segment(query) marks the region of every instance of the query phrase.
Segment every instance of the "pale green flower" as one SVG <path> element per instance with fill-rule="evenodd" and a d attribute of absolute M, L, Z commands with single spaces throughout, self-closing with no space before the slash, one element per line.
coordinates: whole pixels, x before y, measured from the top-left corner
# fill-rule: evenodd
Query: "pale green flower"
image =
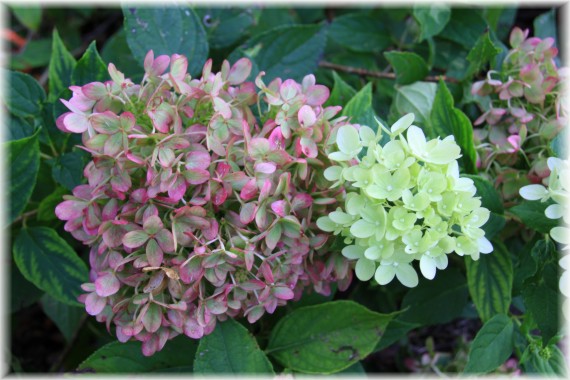
<path fill-rule="evenodd" d="M 433 279 L 438 269 L 445 269 L 448 264 L 448 255 L 455 251 L 460 256 L 468 255 L 477 260 L 480 254 L 490 253 L 493 249 L 481 228 L 489 218 L 490 212 L 482 207 L 472 180 L 460 176 L 457 160 L 460 156 L 460 149 L 452 137 L 427 141 L 422 130 L 412 125 L 414 118 L 411 113 L 398 120 L 389 130 L 379 122 L 378 134 L 365 126 L 345 125 L 337 131 L 336 142 L 339 152 L 329 153 L 329 158 L 339 164 L 325 171 L 325 177 L 336 184 L 343 183 L 347 191 L 344 208 L 330 213 L 327 219 L 320 218 L 317 222 L 326 230 L 344 236 L 347 245 L 342 252 L 345 257 L 356 261 L 355 272 L 357 277 L 364 281 L 373 277 L 381 285 L 387 284 L 395 278 L 405 286 L 412 287 L 418 284 L 418 276 L 412 262 L 417 261 L 422 275 L 429 279 Z M 390 136 L 390 141 L 383 146 L 379 145 L 382 129 Z M 552 207 L 550 214 L 558 215 L 560 210 Z M 366 153 L 357 157 L 364 147 Z M 403 136 L 407 129 L 407 141 Z"/>

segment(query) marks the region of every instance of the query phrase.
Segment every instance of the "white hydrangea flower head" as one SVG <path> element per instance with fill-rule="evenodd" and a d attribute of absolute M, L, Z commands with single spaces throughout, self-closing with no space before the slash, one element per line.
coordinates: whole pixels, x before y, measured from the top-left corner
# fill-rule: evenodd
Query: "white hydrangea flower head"
<path fill-rule="evenodd" d="M 333 187 L 343 184 L 347 190 L 344 211 L 340 208 L 317 221 L 318 226 L 323 230 L 343 236 L 347 245 L 342 252 L 345 257 L 356 260 L 355 274 L 363 282 L 373 278 L 381 285 L 388 284 L 395 278 L 408 288 L 418 285 L 418 275 L 412 264 L 418 260 L 421 274 L 428 279 L 434 279 L 437 270 L 444 270 L 448 264 L 448 254 L 465 255 L 477 260 L 480 255 L 492 252 L 493 248 L 481 228 L 489 219 L 490 211 L 482 207 L 472 180 L 460 177 L 457 160 L 461 155 L 460 149 L 452 136 L 428 140 L 421 129 L 413 125 L 414 115 L 410 113 L 402 117 L 388 129 L 379 122 L 378 133 L 366 126 L 344 125 L 337 130 L 335 144 L 338 149 L 329 153 L 329 158 L 339 164 L 326 169 L 325 177 L 333 183 Z M 390 141 L 381 147 L 382 130 L 389 135 Z"/>

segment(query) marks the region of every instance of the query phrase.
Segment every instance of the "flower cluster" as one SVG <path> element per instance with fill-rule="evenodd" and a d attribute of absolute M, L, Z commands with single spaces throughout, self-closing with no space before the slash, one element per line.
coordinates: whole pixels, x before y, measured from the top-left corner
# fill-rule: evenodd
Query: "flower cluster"
<path fill-rule="evenodd" d="M 563 107 L 563 84 L 567 75 L 567 69 L 557 67 L 555 61 L 558 51 L 554 45 L 554 38 L 528 37 L 529 31 L 515 27 L 510 34 L 510 44 L 512 48 L 506 55 L 500 71 L 489 71 L 485 80 L 475 82 L 472 86 L 472 93 L 484 97 L 490 96 L 489 106 L 473 124 L 488 127 L 475 129 L 475 141 L 478 145 L 479 165 L 487 170 L 491 179 L 497 179 L 505 199 L 510 199 L 517 195 L 520 186 L 530 183 L 539 183 L 549 176 L 549 172 L 546 163 L 548 155 L 548 142 L 557 135 L 566 123 L 567 110 Z M 529 167 L 522 169 L 516 169 L 522 165 Z"/>
<path fill-rule="evenodd" d="M 525 186 L 520 189 L 520 194 L 524 199 L 531 200 L 538 200 L 545 202 L 552 198 L 555 203 L 548 206 L 545 211 L 546 218 L 560 220 L 560 225 L 551 229 L 550 234 L 553 240 L 561 244 L 563 256 L 560 261 L 560 266 L 565 270 L 560 280 L 560 289 L 565 296 L 570 297 L 570 274 L 567 269 L 570 269 L 570 161 L 566 159 L 562 159 L 554 157 L 550 157 L 547 161 L 550 172 L 548 179 L 548 188 L 539 184 L 534 184 Z"/>
<path fill-rule="evenodd" d="M 151 50 L 144 61 L 145 76 L 140 84 L 135 84 L 109 63 L 111 81 L 71 87 L 73 98 L 62 101 L 70 111 L 57 118 L 57 125 L 62 131 L 82 134 L 83 149 L 91 153 L 92 159 L 83 171 L 88 183 L 78 186 L 56 209 L 56 215 L 65 222 L 65 230 L 90 247 L 90 282 L 82 286 L 87 293 L 80 297 L 89 314 L 96 316 L 98 321 L 116 325 L 116 336 L 122 342 L 132 339 L 142 341 L 143 354 L 151 355 L 180 333 L 197 339 L 214 330 L 216 321 L 245 315 L 251 323 L 292 299 L 298 299 L 306 288 L 329 295 L 331 282 L 338 282 L 339 290 L 348 287 L 352 276 L 350 264 L 340 253 L 330 252 L 331 238 L 316 227 L 316 218 L 333 210 L 344 189 L 331 189 L 321 170 L 331 164 L 324 151 L 324 144 L 331 130 L 346 123 L 343 118 L 335 118 L 341 107 L 322 107 L 329 95 L 327 87 L 315 83 L 314 75 L 307 75 L 301 83 L 277 78 L 265 86 L 261 72 L 254 83 L 246 81 L 253 66 L 248 59 L 240 59 L 232 66 L 225 60 L 219 73 L 211 73 L 212 61 L 206 61 L 201 78 L 191 78 L 187 72 L 188 58 L 180 55 L 154 57 Z"/>
<path fill-rule="evenodd" d="M 455 251 L 460 256 L 469 255 L 476 261 L 481 253 L 490 253 L 493 249 L 481 228 L 489 218 L 490 212 L 481 206 L 481 201 L 475 195 L 476 189 L 472 180 L 460 177 L 457 160 L 460 156 L 460 149 L 452 136 L 427 141 L 422 130 L 412 124 L 415 115 L 407 114 L 396 122 L 389 130 L 380 123 L 377 134 L 367 126 L 343 125 L 336 132 L 336 145 L 339 150 L 329 154 L 329 158 L 339 164 L 326 169 L 325 176 L 337 185 L 343 185 L 348 189 L 344 206 L 317 220 L 317 224 L 322 230 L 344 236 L 347 246 L 341 251 L 347 258 L 357 260 L 355 270 L 356 276 L 365 282 L 373 277 L 381 285 L 389 283 L 396 277 L 404 286 L 413 287 L 418 284 L 418 276 L 411 263 L 417 259 L 423 277 L 433 280 L 437 269 L 445 269 L 448 264 L 447 255 Z M 378 145 L 383 129 L 391 138 L 384 146 Z M 402 135 L 407 129 L 407 139 Z"/>

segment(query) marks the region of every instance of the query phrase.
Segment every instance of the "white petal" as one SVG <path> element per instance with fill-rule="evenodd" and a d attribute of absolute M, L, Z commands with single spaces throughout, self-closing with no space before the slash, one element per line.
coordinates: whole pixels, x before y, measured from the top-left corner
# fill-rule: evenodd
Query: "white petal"
<path fill-rule="evenodd" d="M 342 249 L 342 255 L 349 259 L 359 259 L 363 257 L 364 253 L 364 248 L 359 246 L 353 245 L 349 245 L 351 246 L 347 246 Z"/>
<path fill-rule="evenodd" d="M 405 286 L 411 288 L 417 286 L 419 281 L 418 276 L 416 272 L 412 266 L 407 264 L 401 264 L 396 268 L 396 276 L 401 283 Z"/>
<path fill-rule="evenodd" d="M 493 247 L 492 245 L 487 238 L 483 237 L 477 239 L 478 249 L 479 247 L 479 252 L 485 254 L 491 253 L 493 251 Z"/>
<path fill-rule="evenodd" d="M 351 125 L 347 125 L 340 127 L 337 133 L 337 144 L 341 152 L 346 154 L 350 154 L 359 148 L 361 148 L 361 144 L 358 132 L 357 132 L 356 128 Z"/>
<path fill-rule="evenodd" d="M 371 279 L 374 275 L 376 267 L 376 265 L 374 261 L 369 260 L 365 258 L 362 258 L 357 261 L 355 268 L 355 273 L 358 279 L 362 281 L 367 281 Z"/>
<path fill-rule="evenodd" d="M 372 260 L 378 260 L 381 256 L 382 252 L 378 246 L 370 246 L 364 253 L 364 255 L 367 259 Z"/>
<path fill-rule="evenodd" d="M 559 265 L 564 269 L 570 269 L 570 255 L 564 255 L 559 261 Z"/>
<path fill-rule="evenodd" d="M 549 194 L 547 190 L 544 186 L 536 184 L 532 184 L 534 185 L 529 185 L 522 187 L 519 191 L 520 195 L 525 199 L 530 200 L 537 200 L 541 199 L 545 197 Z"/>
<path fill-rule="evenodd" d="M 370 145 L 375 143 L 376 141 L 376 135 L 375 133 L 370 127 L 366 126 L 361 126 L 359 130 L 359 134 L 360 138 L 363 143 L 363 145 Z"/>
<path fill-rule="evenodd" d="M 411 126 L 416 116 L 412 113 L 408 113 L 395 122 L 391 127 L 391 133 L 395 136 L 401 133 Z"/>
<path fill-rule="evenodd" d="M 561 293 L 565 295 L 566 297 L 570 297 L 570 272 L 566 271 L 561 275 L 559 285 Z"/>
<path fill-rule="evenodd" d="M 563 244 L 568 245 L 570 244 L 570 228 L 566 227 L 564 227 L 558 226 L 560 227 L 555 227 L 551 229 L 550 234 L 553 239 L 559 243 Z"/>
<path fill-rule="evenodd" d="M 545 211 L 545 216 L 546 214 L 547 218 L 553 219 L 557 219 L 561 218 L 564 214 L 564 209 L 561 205 L 555 204 L 548 206 Z"/>
<path fill-rule="evenodd" d="M 415 126 L 411 126 L 407 132 L 407 141 L 410 148 L 415 155 L 419 156 L 423 156 L 425 152 L 426 142 L 425 136 L 422 130 Z"/>
<path fill-rule="evenodd" d="M 447 255 L 443 254 L 435 258 L 436 266 L 438 269 L 442 270 L 447 268 L 448 264 L 448 259 Z"/>
<path fill-rule="evenodd" d="M 328 155 L 328 158 L 334 161 L 347 161 L 353 158 L 353 157 L 342 152 L 333 152 Z"/>
<path fill-rule="evenodd" d="M 547 164 L 550 170 L 558 169 L 562 167 L 563 162 L 561 159 L 554 157 L 549 157 L 547 160 Z"/>
<path fill-rule="evenodd" d="M 420 260 L 420 269 L 423 276 L 428 279 L 431 280 L 435 277 L 436 271 L 436 266 L 435 261 L 433 258 L 423 254 Z"/>
<path fill-rule="evenodd" d="M 395 268 L 391 265 L 380 265 L 377 269 L 375 273 L 375 280 L 381 285 L 385 285 L 392 281 L 395 275 Z"/>
<path fill-rule="evenodd" d="M 342 167 L 338 166 L 331 166 L 324 170 L 324 177 L 329 181 L 333 182 L 338 180 L 339 179 L 342 172 Z"/>

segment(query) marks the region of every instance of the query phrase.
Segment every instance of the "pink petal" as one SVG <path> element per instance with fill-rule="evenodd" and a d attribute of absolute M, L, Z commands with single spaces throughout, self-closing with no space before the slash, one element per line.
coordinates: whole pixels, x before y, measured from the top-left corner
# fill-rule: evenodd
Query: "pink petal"
<path fill-rule="evenodd" d="M 317 120 L 316 115 L 312 107 L 307 105 L 303 105 L 298 112 L 298 120 L 301 126 L 306 127 L 304 128 L 309 127 L 315 124 L 316 120 Z"/>
<path fill-rule="evenodd" d="M 245 184 L 240 193 L 240 197 L 241 199 L 246 201 L 251 199 L 254 198 L 257 193 L 258 190 L 255 178 L 252 178 Z"/>
<path fill-rule="evenodd" d="M 139 247 L 146 243 L 149 237 L 147 233 L 141 230 L 137 230 L 135 231 L 131 231 L 126 234 L 123 238 L 123 245 L 128 248 L 134 249 Z"/>
<path fill-rule="evenodd" d="M 259 163 L 254 165 L 254 170 L 259 173 L 270 174 L 274 173 L 276 169 L 276 165 L 274 163 L 270 162 L 266 162 L 264 163 Z"/>
<path fill-rule="evenodd" d="M 201 169 L 203 170 L 208 169 L 211 162 L 211 158 L 209 152 L 197 151 L 192 151 L 186 155 L 186 169 Z"/>
<path fill-rule="evenodd" d="M 88 117 L 86 115 L 77 113 L 67 113 L 65 117 L 64 117 L 62 121 L 64 126 L 67 131 L 74 133 L 82 133 L 86 131 L 90 125 Z"/>
<path fill-rule="evenodd" d="M 277 215 L 281 217 L 285 217 L 287 214 L 286 207 L 287 209 L 287 202 L 284 200 L 279 200 L 271 203 L 271 208 Z"/>
<path fill-rule="evenodd" d="M 199 339 L 204 335 L 204 331 L 203 327 L 199 325 L 197 321 L 193 318 L 187 318 L 185 322 L 184 323 L 184 334 L 191 338 L 195 339 Z"/>
<path fill-rule="evenodd" d="M 95 282 L 95 286 L 97 295 L 101 297 L 105 297 L 110 296 L 116 293 L 119 289 L 121 284 L 117 277 L 111 272 L 108 272 L 103 275 L 97 278 Z"/>
<path fill-rule="evenodd" d="M 171 58 L 171 64 L 170 73 L 175 79 L 179 80 L 183 80 L 187 72 L 188 64 L 187 58 L 184 56 L 176 54 L 173 54 Z"/>
<path fill-rule="evenodd" d="M 231 85 L 236 85 L 240 84 L 246 80 L 250 74 L 252 69 L 252 63 L 249 59 L 245 58 L 241 58 L 232 66 L 229 72 L 228 80 Z"/>
<path fill-rule="evenodd" d="M 96 316 L 102 312 L 106 305 L 106 298 L 98 296 L 96 293 L 91 293 L 86 296 L 85 301 L 86 310 L 89 315 Z"/>
<path fill-rule="evenodd" d="M 306 101 L 308 105 L 313 106 L 320 106 L 326 102 L 329 97 L 330 93 L 329 89 L 325 86 L 321 85 L 315 85 L 308 88 L 306 92 L 307 99 Z"/>
<path fill-rule="evenodd" d="M 55 209 L 55 213 L 57 217 L 61 220 L 69 220 L 77 218 L 81 216 L 83 212 L 87 205 L 87 203 L 82 201 L 71 200 L 67 200 L 59 204 Z"/>
<path fill-rule="evenodd" d="M 254 202 L 244 204 L 241 208 L 240 213 L 240 220 L 243 224 L 247 224 L 253 221 L 256 212 L 258 207 L 256 203 Z"/>
<path fill-rule="evenodd" d="M 183 174 L 187 182 L 192 185 L 198 185 L 206 182 L 210 179 L 210 175 L 209 171 L 201 169 L 193 169 L 191 170 L 185 171 Z"/>
<path fill-rule="evenodd" d="M 289 300 L 294 298 L 294 292 L 289 288 L 285 286 L 276 286 L 271 289 L 271 291 L 272 295 L 279 299 L 285 300 Z"/>

